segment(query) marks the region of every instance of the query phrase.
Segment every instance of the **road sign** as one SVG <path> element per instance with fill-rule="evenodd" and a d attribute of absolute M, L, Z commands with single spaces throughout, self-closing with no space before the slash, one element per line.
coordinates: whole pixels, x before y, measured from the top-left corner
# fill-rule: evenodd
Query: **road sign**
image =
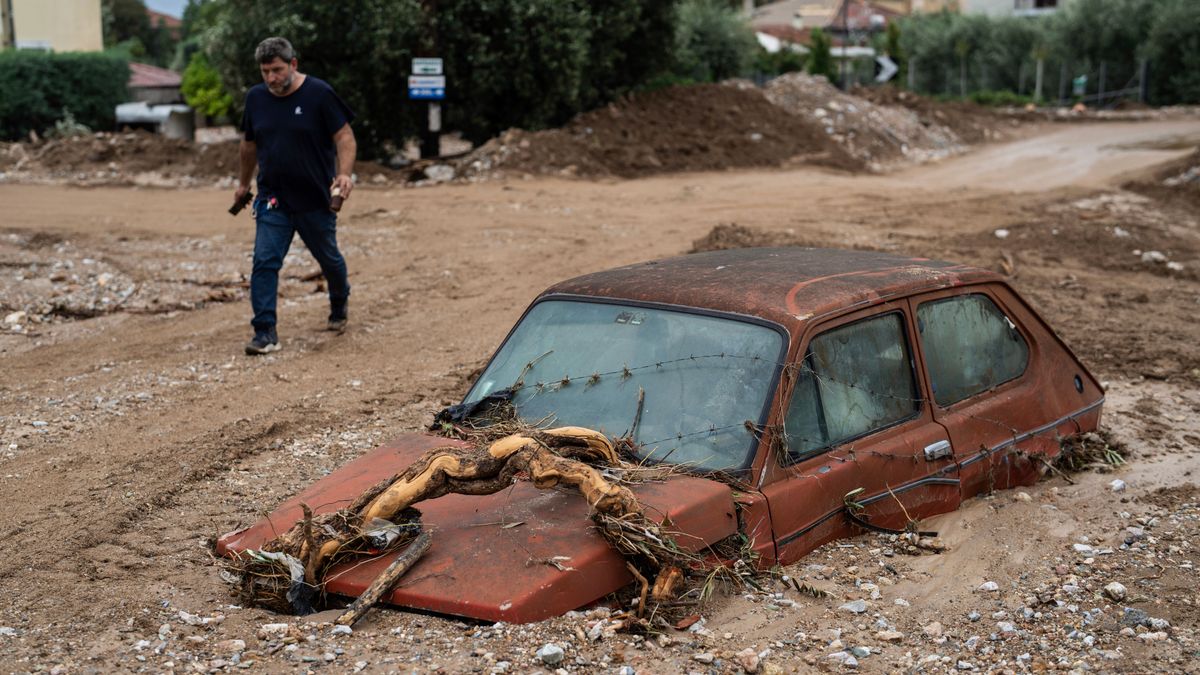
<path fill-rule="evenodd" d="M 886 55 L 876 56 L 876 61 L 879 65 L 881 69 L 875 80 L 878 83 L 883 83 L 888 81 L 897 73 L 899 69 L 896 63 Z"/>
<path fill-rule="evenodd" d="M 441 100 L 445 99 L 446 78 L 440 75 L 430 76 L 421 76 L 413 75 L 408 78 L 408 91 L 410 100 Z"/>
<path fill-rule="evenodd" d="M 443 75 L 443 58 L 414 58 L 412 61 L 412 67 L 411 71 L 412 75 Z"/>

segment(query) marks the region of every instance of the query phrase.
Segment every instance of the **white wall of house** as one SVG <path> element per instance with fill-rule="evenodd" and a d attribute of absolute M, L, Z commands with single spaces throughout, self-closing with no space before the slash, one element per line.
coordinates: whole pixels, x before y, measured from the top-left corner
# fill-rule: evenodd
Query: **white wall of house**
<path fill-rule="evenodd" d="M 101 17 L 101 0 L 9 0 L 3 4 L 11 6 L 12 14 L 13 37 L 17 48 L 45 49 L 58 52 L 73 51 L 98 51 L 103 49 L 103 41 Z"/>

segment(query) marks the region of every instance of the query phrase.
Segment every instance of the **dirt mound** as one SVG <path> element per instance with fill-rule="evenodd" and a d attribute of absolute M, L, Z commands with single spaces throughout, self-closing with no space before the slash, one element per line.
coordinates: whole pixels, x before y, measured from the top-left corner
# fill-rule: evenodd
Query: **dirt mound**
<path fill-rule="evenodd" d="M 712 228 L 705 236 L 695 240 L 689 253 L 734 249 L 740 248 L 794 246 L 800 247 L 813 246 L 821 246 L 819 242 L 808 241 L 792 233 L 761 230 L 732 223 L 722 223 Z"/>
<path fill-rule="evenodd" d="M 1130 182 L 1125 187 L 1140 194 L 1182 206 L 1195 211 L 1200 211 L 1200 148 L 1190 155 L 1165 165 L 1156 171 L 1149 179 Z"/>
<path fill-rule="evenodd" d="M 923 161 L 938 159 L 963 151 L 966 145 L 949 126 L 943 123 L 922 119 L 916 112 L 905 107 L 892 105 L 878 105 L 862 97 L 841 92 L 823 77 L 800 73 L 790 73 L 772 80 L 765 88 L 766 97 L 774 103 L 821 126 L 830 138 L 844 147 L 850 155 L 865 162 L 879 165 L 900 160 Z"/>
<path fill-rule="evenodd" d="M 853 95 L 880 106 L 904 107 L 916 114 L 921 124 L 931 127 L 947 127 L 963 141 L 971 144 L 997 140 L 1005 137 L 1004 129 L 1019 124 L 1017 120 L 974 103 L 965 101 L 937 101 L 890 86 L 877 87 L 857 87 L 852 90 Z"/>
<path fill-rule="evenodd" d="M 511 130 L 480 147 L 459 164 L 459 175 L 548 174 L 629 178 L 667 172 L 720 170 L 735 167 L 778 166 L 793 161 L 857 170 L 863 166 L 826 135 L 822 127 L 773 105 L 759 89 L 707 84 L 640 93 L 577 117 L 564 128 L 533 132 Z"/>
<path fill-rule="evenodd" d="M 48 140 L 34 144 L 11 144 L 4 153 L 9 161 L 5 169 L 20 174 L 87 181 L 114 182 L 135 182 L 139 175 L 152 173 L 166 180 L 182 178 L 205 182 L 233 176 L 237 169 L 237 152 L 235 143 L 201 145 L 165 137 L 145 131 L 119 133 L 100 133 Z"/>

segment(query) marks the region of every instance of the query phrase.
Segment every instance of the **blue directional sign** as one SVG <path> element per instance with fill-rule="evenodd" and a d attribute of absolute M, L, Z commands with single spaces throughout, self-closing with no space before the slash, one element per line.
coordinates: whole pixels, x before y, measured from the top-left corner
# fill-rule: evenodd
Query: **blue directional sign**
<path fill-rule="evenodd" d="M 445 100 L 446 80 L 445 76 L 438 75 L 434 76 L 419 76 L 413 75 L 408 78 L 408 91 L 410 100 L 425 100 L 438 101 Z"/>

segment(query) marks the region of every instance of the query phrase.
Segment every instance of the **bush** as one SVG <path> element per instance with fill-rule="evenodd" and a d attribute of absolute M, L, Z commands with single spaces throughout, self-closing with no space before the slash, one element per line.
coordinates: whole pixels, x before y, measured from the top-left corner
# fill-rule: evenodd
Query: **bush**
<path fill-rule="evenodd" d="M 115 106 L 127 99 L 128 62 L 118 56 L 102 53 L 51 53 L 36 51 L 9 50 L 0 52 L 0 132 L 0 138 L 14 140 L 26 137 L 31 130 L 42 134 L 70 113 L 76 123 L 95 129 L 112 129 L 115 124 Z"/>
<path fill-rule="evenodd" d="M 990 91 L 992 90 L 982 90 L 973 92 L 968 95 L 968 99 L 980 105 L 989 106 L 1022 106 L 1033 102 L 1033 97 L 1020 95 L 1008 90 Z"/>
<path fill-rule="evenodd" d="M 222 83 L 218 72 L 213 68 L 204 52 L 198 51 L 193 54 L 182 78 L 181 91 L 187 104 L 210 118 L 220 117 L 228 114 L 233 104 L 233 97 L 227 92 Z"/>
<path fill-rule="evenodd" d="M 804 71 L 808 58 L 803 54 L 792 50 L 786 45 L 778 51 L 773 53 L 761 48 L 757 52 L 754 64 L 755 71 L 770 77 L 776 76 L 791 72 Z"/>

